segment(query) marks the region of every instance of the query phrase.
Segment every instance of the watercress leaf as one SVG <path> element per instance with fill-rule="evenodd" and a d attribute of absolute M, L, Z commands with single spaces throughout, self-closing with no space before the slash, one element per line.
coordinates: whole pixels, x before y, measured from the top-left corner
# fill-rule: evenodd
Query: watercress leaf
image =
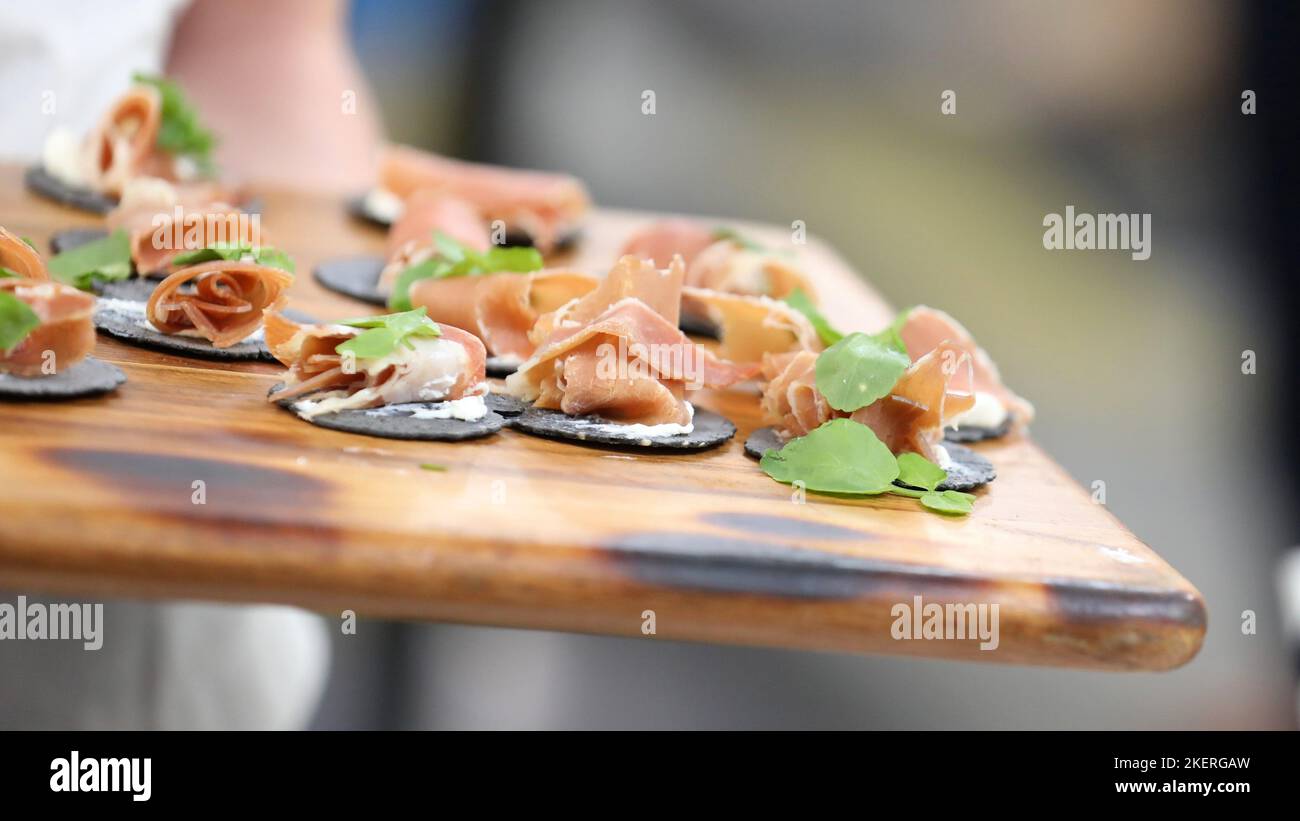
<path fill-rule="evenodd" d="M 442 335 L 437 325 L 427 318 L 425 307 L 414 310 L 386 315 L 339 321 L 338 324 L 367 329 L 356 336 L 336 346 L 336 353 L 350 354 L 357 359 L 378 359 L 390 354 L 400 345 L 410 345 L 410 337 L 436 337 Z"/>
<path fill-rule="evenodd" d="M 424 279 L 437 277 L 440 267 L 449 267 L 445 261 L 435 257 L 407 268 L 398 276 L 388 300 L 389 309 L 395 311 L 407 311 L 413 308 L 409 295 L 410 289 L 415 282 Z"/>
<path fill-rule="evenodd" d="M 8 351 L 13 349 L 41 324 L 41 320 L 32 308 L 13 294 L 6 291 L 0 291 L 0 351 Z"/>
<path fill-rule="evenodd" d="M 809 320 L 823 343 L 828 346 L 833 345 L 843 339 L 844 335 L 833 328 L 827 319 L 820 312 L 806 293 L 801 289 L 797 289 L 784 298 L 784 301 L 801 313 Z"/>
<path fill-rule="evenodd" d="M 296 272 L 296 266 L 291 257 L 282 250 L 271 247 L 262 247 L 254 253 L 257 264 L 282 270 L 292 274 Z"/>
<path fill-rule="evenodd" d="M 769 450 L 760 461 L 760 467 L 775 480 L 785 483 L 802 481 L 806 489 L 821 492 L 875 495 L 888 491 L 898 475 L 898 465 L 893 455 L 869 427 L 846 419 L 835 419 L 827 422 L 804 436 L 792 440 L 779 450 Z"/>
<path fill-rule="evenodd" d="M 23 278 L 16 272 L 4 266 L 0 266 L 0 278 Z"/>
<path fill-rule="evenodd" d="M 896 484 L 889 489 L 889 493 L 901 496 L 912 498 L 919 499 L 931 491 L 905 487 Z"/>
<path fill-rule="evenodd" d="M 924 494 L 920 499 L 922 505 L 931 510 L 946 515 L 966 515 L 972 512 L 974 495 L 949 490 L 944 492 L 931 491 Z"/>
<path fill-rule="evenodd" d="M 764 252 L 768 250 L 765 247 L 749 238 L 732 228 L 719 226 L 713 230 L 713 238 L 717 241 L 727 240 L 745 249 L 758 252 Z"/>
<path fill-rule="evenodd" d="M 129 237 L 124 229 L 118 229 L 108 236 L 85 244 L 56 255 L 48 260 L 47 267 L 54 280 L 85 290 L 90 289 L 96 280 L 103 281 L 126 279 L 131 275 L 131 255 Z"/>
<path fill-rule="evenodd" d="M 447 234 L 440 232 L 434 232 L 434 244 L 439 256 L 452 262 L 459 262 L 474 252 Z"/>
<path fill-rule="evenodd" d="M 833 408 L 845 412 L 851 412 L 866 406 L 888 394 L 911 363 L 907 355 L 862 333 L 851 333 L 819 354 L 815 367 L 815 385 Z"/>
<path fill-rule="evenodd" d="M 897 481 L 901 484 L 916 488 L 932 491 L 947 478 L 947 472 L 941 468 L 918 454 L 906 451 L 898 456 L 899 476 Z"/>
<path fill-rule="evenodd" d="M 202 124 L 196 110 L 190 103 L 178 84 L 161 76 L 136 73 L 133 77 L 134 82 L 153 86 L 158 89 L 162 101 L 160 126 L 156 144 L 162 150 L 173 155 L 190 157 L 204 172 L 212 172 L 211 153 L 217 142 L 214 134 Z"/>
<path fill-rule="evenodd" d="M 501 272 L 516 272 L 520 273 L 536 271 L 541 269 L 544 263 L 542 255 L 535 247 L 498 247 L 494 246 L 484 255 L 484 259 L 486 272 L 492 273 Z"/>

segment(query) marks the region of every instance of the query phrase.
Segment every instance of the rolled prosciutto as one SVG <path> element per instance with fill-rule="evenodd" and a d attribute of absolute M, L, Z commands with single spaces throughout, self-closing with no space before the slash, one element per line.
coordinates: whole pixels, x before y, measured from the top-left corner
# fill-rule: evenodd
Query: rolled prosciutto
<path fill-rule="evenodd" d="M 85 359 L 94 347 L 96 334 L 93 322 L 95 296 L 69 286 L 43 279 L 0 278 L 0 292 L 9 293 L 30 307 L 41 322 L 24 339 L 8 350 L 0 350 L 0 371 L 23 377 L 37 377 L 65 371 Z"/>
<path fill-rule="evenodd" d="M 0 267 L 8 270 L 22 279 L 30 279 L 45 280 L 49 278 L 45 263 L 41 255 L 21 238 L 0 226 Z"/>
<path fill-rule="evenodd" d="M 292 274 L 277 268 L 236 261 L 213 261 L 181 269 L 167 277 L 154 289 L 146 306 L 146 317 L 161 333 L 197 336 L 208 340 L 217 348 L 229 347 L 249 337 L 261 327 L 266 313 L 280 308 L 285 298 L 285 291 L 293 282 Z"/>
<path fill-rule="evenodd" d="M 688 390 L 701 387 L 725 387 L 752 376 L 758 368 L 726 362 L 695 344 L 677 328 L 685 266 L 678 257 L 663 271 L 636 256 L 623 257 L 594 291 L 538 319 L 531 336 L 537 350 L 506 382 L 509 392 L 541 408 L 558 409 L 569 415 L 595 414 L 613 421 L 651 425 L 690 425 L 693 412 L 685 397 Z"/>

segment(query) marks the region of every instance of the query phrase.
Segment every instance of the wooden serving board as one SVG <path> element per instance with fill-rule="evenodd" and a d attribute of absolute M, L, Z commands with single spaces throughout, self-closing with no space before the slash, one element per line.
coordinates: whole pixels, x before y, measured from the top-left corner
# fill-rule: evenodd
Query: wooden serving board
<path fill-rule="evenodd" d="M 802 505 L 742 454 L 743 439 L 762 423 L 754 394 L 704 392 L 696 403 L 733 419 L 741 432 L 728 446 L 694 455 L 646 454 L 570 445 L 505 431 L 493 438 L 460 444 L 414 443 L 370 438 L 315 428 L 264 401 L 279 369 L 265 364 L 226 365 L 160 354 L 101 338 L 95 355 L 123 367 L 130 381 L 110 397 L 57 404 L 0 402 L 0 587 L 74 594 L 290 603 L 336 615 L 345 609 L 376 616 L 839 651 L 926 655 L 969 660 L 1161 671 L 1189 661 L 1202 642 L 1207 614 L 1199 592 L 1085 492 L 1027 437 L 977 446 L 1000 471 L 967 518 L 949 519 L 925 511 L 909 498 L 852 500 L 809 495 Z M 317 260 L 382 250 L 383 232 L 350 221 L 339 199 L 266 191 L 264 227 L 299 263 L 291 305 L 327 320 L 372 310 L 317 287 L 309 272 Z M 977 640 L 896 640 L 890 635 L 895 605 L 922 603 L 998 604 L 999 647 L 983 652 Z M 814 241 L 800 250 L 831 320 L 841 327 L 876 329 L 893 313 L 832 251 Z M 45 246 L 51 232 L 97 220 L 31 197 L 22 187 L 20 168 L 0 167 L 0 224 Z M 606 271 L 628 231 L 652 215 L 604 211 L 594 214 L 586 240 L 568 263 Z M 788 246 L 790 234 L 777 227 L 743 226 Z M 194 504 L 195 481 L 204 482 L 205 504 Z"/>

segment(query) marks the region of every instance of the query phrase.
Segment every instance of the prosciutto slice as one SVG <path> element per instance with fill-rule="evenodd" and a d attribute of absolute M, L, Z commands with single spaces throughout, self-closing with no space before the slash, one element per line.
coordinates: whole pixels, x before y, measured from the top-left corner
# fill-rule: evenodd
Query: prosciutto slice
<path fill-rule="evenodd" d="M 218 192 L 208 185 L 176 186 L 155 178 L 138 178 L 129 184 L 118 206 L 106 216 L 106 225 L 109 230 L 125 229 L 129 236 L 133 263 L 137 272 L 144 274 L 168 271 L 175 256 L 184 252 L 201 249 L 216 244 L 260 246 L 269 244 L 269 237 L 260 229 L 260 218 L 245 213 L 229 203 L 213 198 Z"/>
<path fill-rule="evenodd" d="M 161 96 L 157 89 L 147 85 L 135 85 L 114 102 L 88 139 L 86 146 L 91 182 L 96 189 L 118 197 L 129 180 L 142 175 L 174 179 L 176 175 L 172 158 L 156 149 L 156 142 L 161 122 Z"/>
<path fill-rule="evenodd" d="M 682 291 L 682 312 L 705 317 L 719 330 L 720 340 L 715 350 L 722 358 L 739 363 L 761 363 L 766 355 L 803 350 L 817 352 L 824 348 L 820 338 L 806 316 L 786 303 L 765 297 L 732 294 L 685 286 Z"/>
<path fill-rule="evenodd" d="M 6 268 L 24 279 L 46 280 L 50 278 L 44 261 L 39 253 L 18 236 L 0 226 L 0 267 Z"/>
<path fill-rule="evenodd" d="M 265 331 L 267 346 L 274 357 L 289 369 L 283 389 L 269 397 L 272 402 L 325 393 L 333 395 L 335 409 L 363 408 L 414 401 L 449 401 L 486 393 L 485 369 L 486 353 L 483 344 L 473 334 L 446 324 L 439 324 L 440 336 L 414 339 L 384 359 L 346 364 L 335 348 L 364 330 L 344 325 L 297 323 L 274 311 L 266 315 Z"/>
<path fill-rule="evenodd" d="M 584 272 L 561 269 L 549 269 L 530 273 L 504 273 L 420 280 L 411 287 L 410 298 L 413 306 L 424 306 L 430 319 L 467 329 L 479 337 L 493 356 L 528 359 L 537 347 L 529 335 L 539 318 L 588 293 L 597 287 L 597 278 Z"/>
<path fill-rule="evenodd" d="M 460 243 L 476 251 L 487 251 L 490 246 L 490 237 L 486 221 L 476 207 L 468 201 L 430 189 L 415 192 L 408 200 L 402 215 L 389 230 L 387 245 L 387 262 L 380 276 L 378 287 L 381 293 L 388 294 L 403 271 L 432 257 L 436 251 L 434 243 L 435 233 L 443 233 Z"/>
<path fill-rule="evenodd" d="M 815 294 L 806 276 L 783 255 L 748 247 L 732 238 L 720 237 L 717 231 L 692 220 L 674 218 L 653 223 L 632 235 L 625 245 L 622 253 L 637 256 L 658 265 L 667 265 L 674 255 L 680 255 L 687 265 L 685 282 L 687 286 L 722 292 L 782 299 L 797 289 L 802 290 L 812 298 Z"/>
<path fill-rule="evenodd" d="M 927 306 L 917 306 L 910 311 L 899 333 L 910 357 L 917 360 L 944 343 L 962 350 L 970 359 L 973 377 L 973 392 L 993 395 L 1013 417 L 1017 425 L 1027 424 L 1033 420 L 1035 413 L 1033 405 L 1006 387 L 1001 378 L 998 368 L 986 351 L 979 347 L 967 329 L 947 313 Z"/>
<path fill-rule="evenodd" d="M 42 279 L 0 278 L 0 291 L 9 293 L 28 305 L 42 322 L 23 340 L 10 350 L 0 350 L 0 371 L 23 377 L 37 377 L 50 374 L 46 369 L 47 360 L 55 373 L 65 371 L 85 359 L 94 347 L 96 334 L 92 319 L 95 305 L 94 296 L 69 286 Z"/>
<path fill-rule="evenodd" d="M 502 220 L 510 230 L 518 229 L 527 232 L 542 253 L 553 251 L 558 241 L 578 226 L 590 207 L 590 198 L 584 185 L 577 178 L 562 174 L 514 169 L 464 162 L 424 152 L 408 146 L 393 145 L 386 147 L 381 158 L 379 185 L 406 201 L 420 189 L 429 189 L 464 200 L 477 208 L 486 221 Z"/>
<path fill-rule="evenodd" d="M 667 270 L 657 270 L 651 263 L 632 256 L 624 257 L 594 291 L 539 319 L 531 336 L 538 349 L 507 381 L 507 391 L 542 408 L 554 408 L 572 415 L 596 414 L 625 423 L 689 425 L 692 413 L 684 398 L 688 389 L 728 386 L 751 376 L 759 369 L 723 361 L 692 342 L 677 327 L 684 264 L 676 257 Z"/>
<path fill-rule="evenodd" d="M 761 405 L 768 420 L 787 438 L 805 435 L 825 422 L 837 418 L 848 418 L 868 426 L 893 453 L 914 452 L 936 462 L 943 462 L 937 451 L 943 436 L 943 429 L 952 418 L 970 409 L 973 403 L 970 355 L 957 345 L 943 342 L 911 365 L 888 395 L 849 414 L 834 410 L 815 386 L 816 353 L 804 351 L 765 357 L 762 373 L 767 380 Z"/>
<path fill-rule="evenodd" d="M 277 268 L 236 261 L 213 261 L 181 269 L 164 279 L 154 290 L 146 306 L 146 317 L 162 333 L 198 336 L 207 339 L 217 348 L 229 347 L 245 339 L 262 326 L 265 313 L 279 309 L 285 298 L 285 291 L 293 281 L 293 275 Z"/>

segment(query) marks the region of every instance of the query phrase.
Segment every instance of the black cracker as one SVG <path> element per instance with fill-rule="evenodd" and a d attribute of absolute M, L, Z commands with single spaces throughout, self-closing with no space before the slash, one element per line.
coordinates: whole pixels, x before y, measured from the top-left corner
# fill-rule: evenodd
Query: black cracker
<path fill-rule="evenodd" d="M 139 304 L 141 311 L 128 312 L 100 303 L 97 307 L 94 316 L 95 327 L 100 331 L 130 344 L 180 355 L 219 361 L 277 361 L 271 354 L 262 340 L 244 341 L 225 348 L 217 348 L 208 340 L 198 337 L 163 333 L 151 327 L 144 327 L 144 305 L 156 284 L 148 280 L 135 279 L 102 284 L 101 293 L 103 297 L 128 301 Z M 283 315 L 295 321 L 310 323 L 315 319 L 296 311 L 286 310 Z"/>
<path fill-rule="evenodd" d="M 100 215 L 106 214 L 118 205 L 116 200 L 94 190 L 77 186 L 71 186 L 49 173 L 41 166 L 31 166 L 27 170 L 23 179 L 27 188 L 38 195 L 81 210 Z"/>
<path fill-rule="evenodd" d="M 360 256 L 322 262 L 313 269 L 313 276 L 322 287 L 337 293 L 377 306 L 386 307 L 387 301 L 386 295 L 380 293 L 377 286 L 384 262 L 380 257 Z"/>
<path fill-rule="evenodd" d="M 114 365 L 92 358 L 87 358 L 66 371 L 49 376 L 31 377 L 21 377 L 0 373 L 0 399 L 15 400 L 55 401 L 95 396 L 111 392 L 126 382 L 126 375 Z"/>
<path fill-rule="evenodd" d="M 490 409 L 483 418 L 470 421 L 455 419 L 419 419 L 412 412 L 418 408 L 433 408 L 442 403 L 410 403 L 411 412 L 398 413 L 382 408 L 347 410 L 321 414 L 306 420 L 312 424 L 327 429 L 389 439 L 452 442 L 484 437 L 499 432 L 506 424 L 506 420 L 499 414 Z M 278 402 L 281 408 L 296 415 L 293 405 L 298 399 Z M 269 395 L 272 399 L 282 385 L 276 385 Z"/>
<path fill-rule="evenodd" d="M 972 489 L 996 479 L 996 469 L 988 459 L 972 450 L 959 444 L 945 443 L 944 447 L 953 463 L 947 469 L 948 478 L 938 486 L 938 490 L 954 490 L 963 491 Z M 774 428 L 767 427 L 754 430 L 747 439 L 744 448 L 746 455 L 759 460 L 769 449 L 778 449 L 785 444 Z"/>
<path fill-rule="evenodd" d="M 706 410 L 696 409 L 691 433 L 649 437 L 621 434 L 598 427 L 612 422 L 596 416 L 573 417 L 556 410 L 542 409 L 529 406 L 513 421 L 515 430 L 546 438 L 567 440 L 583 444 L 638 449 L 691 451 L 715 447 L 729 441 L 736 433 L 735 425 L 725 418 Z"/>
<path fill-rule="evenodd" d="M 107 237 L 109 232 L 100 228 L 74 228 L 55 232 L 50 238 L 50 246 L 52 254 L 58 254 Z"/>
<path fill-rule="evenodd" d="M 945 441 L 960 443 L 973 443 L 1003 437 L 1009 432 L 1014 422 L 1013 416 L 1009 413 L 1000 425 L 993 427 L 989 427 L 970 425 L 964 425 L 959 428 L 947 428 L 944 432 Z"/>

